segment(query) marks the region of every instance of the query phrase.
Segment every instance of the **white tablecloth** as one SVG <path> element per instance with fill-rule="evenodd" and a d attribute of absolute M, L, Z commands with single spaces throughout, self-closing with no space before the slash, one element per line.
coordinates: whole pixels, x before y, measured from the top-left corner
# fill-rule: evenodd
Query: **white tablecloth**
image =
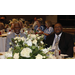
<path fill-rule="evenodd" d="M 6 37 L 0 37 L 0 52 L 5 52 L 6 41 Z"/>

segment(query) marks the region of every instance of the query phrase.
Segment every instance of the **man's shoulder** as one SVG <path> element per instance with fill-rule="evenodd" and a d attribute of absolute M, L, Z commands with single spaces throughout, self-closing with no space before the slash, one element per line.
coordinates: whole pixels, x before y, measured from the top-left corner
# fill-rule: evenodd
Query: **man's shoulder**
<path fill-rule="evenodd" d="M 14 36 L 14 33 L 11 33 L 7 35 L 7 37 L 11 37 Z"/>
<path fill-rule="evenodd" d="M 53 38 L 55 35 L 54 31 L 52 34 L 51 32 L 51 34 L 46 37 L 48 38 Z"/>
<path fill-rule="evenodd" d="M 69 39 L 73 40 L 73 35 L 68 33 L 63 32 L 63 36 L 61 36 L 67 40 L 71 40 Z"/>
<path fill-rule="evenodd" d="M 50 37 L 55 35 L 55 33 L 53 32 L 49 35 Z"/>
<path fill-rule="evenodd" d="M 63 32 L 63 36 L 64 35 L 67 37 L 69 37 L 73 35 L 65 32 Z"/>

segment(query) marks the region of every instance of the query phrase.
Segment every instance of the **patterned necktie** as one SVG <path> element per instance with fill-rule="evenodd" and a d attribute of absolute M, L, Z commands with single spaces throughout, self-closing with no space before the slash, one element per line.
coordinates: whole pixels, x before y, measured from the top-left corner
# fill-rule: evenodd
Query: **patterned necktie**
<path fill-rule="evenodd" d="M 57 48 L 54 48 L 58 50 L 58 45 L 59 41 L 59 37 L 58 34 L 55 42 L 55 47 Z"/>

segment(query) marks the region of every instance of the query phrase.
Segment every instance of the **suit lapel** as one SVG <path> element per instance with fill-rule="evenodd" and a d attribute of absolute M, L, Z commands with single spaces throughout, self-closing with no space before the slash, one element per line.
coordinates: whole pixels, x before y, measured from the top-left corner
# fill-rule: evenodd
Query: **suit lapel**
<path fill-rule="evenodd" d="M 51 39 L 51 44 L 52 46 L 55 36 L 55 34 L 53 34 L 51 38 L 52 40 Z"/>
<path fill-rule="evenodd" d="M 62 32 L 62 34 L 60 38 L 60 41 L 59 42 L 63 41 L 64 36 L 64 32 Z"/>
<path fill-rule="evenodd" d="M 63 44 L 64 46 L 64 42 L 65 38 L 64 40 L 65 35 L 63 31 L 62 34 L 60 38 L 59 45 L 60 48 Z"/>

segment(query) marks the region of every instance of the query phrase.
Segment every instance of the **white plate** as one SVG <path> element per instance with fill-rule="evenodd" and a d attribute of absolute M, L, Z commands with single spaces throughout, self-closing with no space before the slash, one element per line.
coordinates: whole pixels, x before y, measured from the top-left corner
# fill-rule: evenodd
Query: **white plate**
<path fill-rule="evenodd" d="M 66 54 L 60 54 L 60 56 L 69 56 Z"/>
<path fill-rule="evenodd" d="M 0 59 L 5 59 L 5 54 L 4 56 L 5 52 L 0 52 Z"/>

